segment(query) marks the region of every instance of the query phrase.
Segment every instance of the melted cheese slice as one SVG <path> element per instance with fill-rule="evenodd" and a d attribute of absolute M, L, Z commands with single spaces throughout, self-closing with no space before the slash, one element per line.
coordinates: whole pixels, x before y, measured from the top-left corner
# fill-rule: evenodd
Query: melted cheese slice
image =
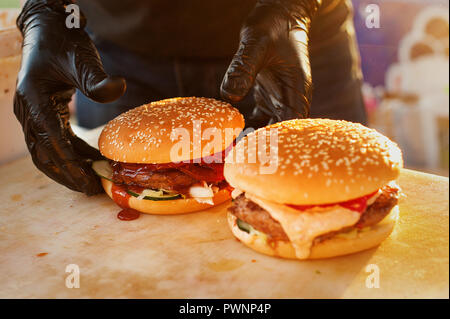
<path fill-rule="evenodd" d="M 336 231 L 348 226 L 351 226 L 357 223 L 360 217 L 360 213 L 346 209 L 340 206 L 336 206 L 325 208 L 315 208 L 303 211 L 300 211 L 290 207 L 280 204 L 264 200 L 251 194 L 246 193 L 245 196 L 269 212 L 272 217 L 280 223 L 283 229 L 290 240 L 295 250 L 297 258 L 302 259 L 306 258 L 310 255 L 310 251 L 314 240 L 317 236 L 333 231 Z"/>

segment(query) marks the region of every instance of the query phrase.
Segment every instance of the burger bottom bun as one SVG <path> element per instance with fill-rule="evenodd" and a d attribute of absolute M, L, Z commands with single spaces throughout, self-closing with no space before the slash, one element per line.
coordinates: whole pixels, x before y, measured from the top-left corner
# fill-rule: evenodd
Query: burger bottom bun
<path fill-rule="evenodd" d="M 398 206 L 395 206 L 387 216 L 379 223 L 371 227 L 366 231 L 358 232 L 356 236 L 349 238 L 336 237 L 336 236 L 314 245 L 311 249 L 310 255 L 307 259 L 314 259 L 327 258 L 350 254 L 369 249 L 378 245 L 390 235 L 394 227 L 398 217 Z M 262 236 L 258 234 L 250 234 L 241 230 L 236 223 L 237 218 L 228 212 L 228 222 L 233 234 L 243 243 L 250 248 L 256 251 L 267 255 L 292 259 L 297 259 L 294 248 L 290 242 L 284 241 L 268 241 Z"/>
<path fill-rule="evenodd" d="M 156 201 L 141 199 L 131 196 L 128 201 L 129 208 L 136 210 L 142 213 L 161 215 L 167 215 L 188 213 L 207 209 L 213 207 L 212 205 L 198 202 L 192 198 L 170 200 Z M 227 189 L 221 189 L 213 197 L 214 206 L 224 202 L 231 198 L 230 191 Z M 106 193 L 113 199 L 111 189 L 114 182 L 101 178 L 102 185 Z"/>

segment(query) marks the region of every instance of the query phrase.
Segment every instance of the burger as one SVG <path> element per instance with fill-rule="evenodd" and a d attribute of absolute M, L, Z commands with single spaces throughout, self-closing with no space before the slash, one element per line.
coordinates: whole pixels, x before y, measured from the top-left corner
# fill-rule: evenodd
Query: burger
<path fill-rule="evenodd" d="M 390 235 L 397 219 L 400 190 L 396 182 L 403 164 L 401 151 L 395 143 L 376 131 L 355 123 L 326 119 L 298 119 L 278 123 L 257 130 L 240 140 L 234 151 L 228 154 L 225 161 L 224 175 L 227 181 L 234 189 L 232 194 L 233 202 L 228 211 L 228 222 L 232 232 L 241 242 L 258 252 L 273 256 L 296 259 L 309 259 L 333 257 L 358 252 L 378 245 Z M 260 169 L 273 162 L 277 168 L 268 173 Z M 240 159 L 235 155 L 240 152 L 246 155 Z M 268 156 L 269 152 L 274 152 L 273 156 Z"/>
<path fill-rule="evenodd" d="M 244 127 L 244 120 L 242 115 L 228 103 L 209 98 L 188 97 L 167 99 L 140 106 L 120 115 L 108 123 L 101 133 L 98 144 L 100 153 L 109 160 L 93 162 L 93 168 L 100 177 L 105 192 L 121 207 L 151 214 L 176 214 L 197 211 L 222 203 L 230 198 L 230 188 L 224 179 L 223 170 L 225 154 Z"/>

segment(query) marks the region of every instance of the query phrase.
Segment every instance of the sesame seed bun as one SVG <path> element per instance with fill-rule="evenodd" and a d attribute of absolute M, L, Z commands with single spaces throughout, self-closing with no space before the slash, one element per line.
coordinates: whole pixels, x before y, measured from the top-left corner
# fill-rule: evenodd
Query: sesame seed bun
<path fill-rule="evenodd" d="M 103 130 L 99 139 L 99 150 L 106 158 L 116 161 L 128 163 L 166 163 L 190 160 L 207 156 L 223 151 L 230 145 L 244 127 L 244 117 L 228 103 L 209 98 L 186 97 L 188 98 L 174 98 L 150 103 L 133 109 L 120 115 L 108 123 Z M 221 140 L 213 146 L 207 144 L 213 139 L 200 138 L 199 148 L 192 145 L 194 134 L 200 130 L 203 135 L 207 131 L 221 133 Z M 181 138 L 176 135 L 172 136 L 177 128 L 182 128 L 190 135 L 182 142 L 188 147 L 188 151 L 171 154 L 173 148 L 179 150 Z M 235 129 L 236 135 L 231 140 L 227 139 L 225 130 Z M 195 125 L 200 122 L 200 126 Z"/>
<path fill-rule="evenodd" d="M 156 201 L 141 199 L 134 197 L 130 197 L 128 200 L 128 207 L 143 213 L 158 215 L 180 214 L 203 210 L 213 207 L 213 205 L 198 202 L 192 198 L 179 199 L 162 201 Z M 231 198 L 229 189 L 221 189 L 214 195 L 213 200 L 214 206 L 224 202 Z M 111 181 L 102 178 L 101 180 L 103 188 L 109 197 L 113 198 L 111 190 L 113 184 Z"/>
<path fill-rule="evenodd" d="M 315 243 L 311 248 L 310 255 L 306 259 L 317 259 L 335 257 L 354 253 L 369 249 L 377 246 L 390 235 L 398 218 L 398 206 L 395 206 L 387 216 L 379 223 L 363 231 L 359 231 L 351 236 L 334 236 L 319 243 Z M 228 213 L 227 217 L 230 228 L 235 237 L 248 247 L 258 252 L 271 256 L 292 259 L 300 259 L 295 255 L 295 250 L 290 241 L 271 241 L 256 233 L 248 233 L 242 230 L 238 227 L 236 222 L 237 218 L 232 214 Z"/>
<path fill-rule="evenodd" d="M 343 121 L 324 119 L 297 119 L 282 122 L 259 129 L 240 140 L 233 151 L 229 153 L 225 161 L 224 175 L 229 184 L 234 187 L 268 200 L 282 204 L 313 205 L 336 203 L 358 198 L 374 192 L 397 178 L 403 165 L 401 152 L 396 144 L 381 134 L 360 124 Z M 258 155 L 251 159 L 249 154 L 257 154 L 261 149 L 260 145 L 251 142 L 263 137 L 268 147 L 271 135 L 276 140 L 278 153 L 270 157 L 269 166 L 275 167 L 274 171 L 267 170 L 268 164 Z M 235 155 L 240 153 L 245 154 L 242 159 Z M 260 154 L 269 154 L 269 146 L 266 151 Z M 262 169 L 266 168 L 266 174 Z"/>

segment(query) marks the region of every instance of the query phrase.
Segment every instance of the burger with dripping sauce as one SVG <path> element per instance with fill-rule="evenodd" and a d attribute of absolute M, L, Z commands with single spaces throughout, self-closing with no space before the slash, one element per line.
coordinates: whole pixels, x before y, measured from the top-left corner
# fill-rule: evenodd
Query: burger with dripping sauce
<path fill-rule="evenodd" d="M 101 178 L 102 184 L 106 192 L 120 207 L 151 214 L 173 214 L 186 213 L 201 210 L 223 202 L 230 198 L 231 189 L 224 179 L 223 170 L 225 154 L 244 127 L 244 117 L 229 104 L 215 99 L 191 97 L 166 99 L 138 107 L 122 114 L 108 123 L 103 130 L 99 139 L 99 151 L 109 160 L 93 162 L 93 168 Z"/>
<path fill-rule="evenodd" d="M 229 184 L 236 189 L 232 193 L 233 203 L 228 212 L 228 222 L 234 235 L 247 246 L 261 253 L 274 256 L 296 259 L 309 259 L 333 257 L 357 252 L 376 246 L 389 236 L 397 219 L 400 190 L 396 182 L 403 164 L 401 152 L 397 145 L 376 131 L 355 123 L 325 119 L 298 119 L 278 123 L 258 130 L 241 139 L 234 149 L 247 154 L 261 154 L 256 148 L 262 145 L 248 142 L 261 135 L 270 136 L 276 135 L 277 145 L 271 149 L 277 149 L 277 168 L 273 173 L 261 174 L 261 165 L 267 165 L 256 156 L 256 161 L 239 160 L 231 153 L 226 156 L 224 174 Z"/>

